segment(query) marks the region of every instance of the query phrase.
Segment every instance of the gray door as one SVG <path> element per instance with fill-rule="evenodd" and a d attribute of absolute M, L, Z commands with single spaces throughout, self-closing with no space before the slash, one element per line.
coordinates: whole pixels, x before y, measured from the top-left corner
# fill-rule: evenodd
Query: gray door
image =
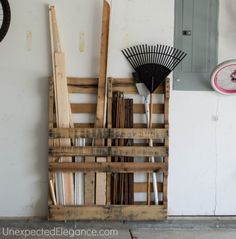
<path fill-rule="evenodd" d="M 210 76 L 212 71 L 217 64 L 218 34 L 218 0 L 175 0 L 175 47 L 181 49 L 187 53 L 187 56 L 174 72 L 174 90 L 191 90 L 195 91 L 212 90 L 210 86 Z"/>

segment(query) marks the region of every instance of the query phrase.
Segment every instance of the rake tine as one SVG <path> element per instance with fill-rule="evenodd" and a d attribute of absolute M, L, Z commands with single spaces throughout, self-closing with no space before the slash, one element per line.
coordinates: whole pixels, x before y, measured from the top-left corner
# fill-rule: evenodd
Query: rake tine
<path fill-rule="evenodd" d="M 144 63 L 144 61 L 141 48 L 139 47 L 142 45 L 140 45 L 136 47 L 136 51 L 139 57 L 140 65 L 143 65 Z"/>
<path fill-rule="evenodd" d="M 168 54 L 168 58 L 167 56 L 166 59 L 165 65 L 168 69 L 169 67 L 169 65 L 170 67 L 173 62 L 174 58 L 174 48 L 170 47 Z"/>
<path fill-rule="evenodd" d="M 142 44 L 143 45 L 139 45 L 138 51 L 142 60 L 142 64 L 145 64 L 145 55 L 143 55 L 144 50 L 143 52 L 144 45 Z"/>
<path fill-rule="evenodd" d="M 163 65 L 166 67 L 169 62 L 170 60 L 171 62 L 172 54 L 171 55 L 172 48 L 171 47 L 167 47 L 167 50 L 165 56 L 164 55 Z"/>
<path fill-rule="evenodd" d="M 166 51 L 167 46 L 165 45 L 164 44 L 164 48 L 161 54 L 161 57 L 160 64 L 163 65 L 163 61 Z"/>
<path fill-rule="evenodd" d="M 129 62 L 134 69 L 135 69 L 135 65 L 131 58 L 131 56 L 129 56 L 128 49 L 124 49 L 123 51 L 122 49 L 122 52 Z"/>
<path fill-rule="evenodd" d="M 178 62 L 176 62 L 176 63 L 173 67 L 173 69 L 185 58 L 187 54 L 184 52 L 183 51 L 180 57 Z"/>
<path fill-rule="evenodd" d="M 157 46 L 156 59 L 156 63 L 159 64 L 159 57 L 160 47 L 162 46 L 158 45 Z"/>
<path fill-rule="evenodd" d="M 140 50 L 140 56 L 142 60 L 142 64 L 146 64 L 146 58 L 144 57 L 146 57 L 144 45 L 140 45 L 139 52 Z"/>
<path fill-rule="evenodd" d="M 165 46 L 163 45 L 161 45 L 161 49 L 160 54 L 159 64 L 161 64 L 162 63 L 162 59 L 163 53 L 165 50 Z"/>
<path fill-rule="evenodd" d="M 145 46 L 144 52 L 148 52 L 148 47 L 146 43 Z M 148 54 L 145 54 L 146 58 L 146 64 L 148 61 Z"/>
<path fill-rule="evenodd" d="M 136 69 L 139 65 L 139 61 L 138 63 L 136 55 L 135 53 L 131 47 L 127 49 L 129 53 L 132 57 L 132 60 L 135 66 Z"/>
<path fill-rule="evenodd" d="M 160 45 L 160 48 L 158 54 L 158 63 L 161 64 L 161 55 L 162 57 L 161 52 L 163 51 L 164 47 L 163 45 Z"/>
<path fill-rule="evenodd" d="M 150 46 L 146 45 L 147 53 L 147 63 L 150 63 Z"/>
<path fill-rule="evenodd" d="M 148 51 L 149 53 L 148 54 L 149 58 L 148 63 L 151 63 L 151 46 L 148 46 Z"/>
<path fill-rule="evenodd" d="M 166 65 L 169 60 L 169 58 L 173 57 L 171 55 L 171 47 L 167 46 L 163 61 L 163 65 L 166 66 Z"/>
<path fill-rule="evenodd" d="M 172 68 L 174 69 L 174 67 L 176 67 L 179 63 L 182 56 L 183 52 L 177 49 L 175 56 L 175 61 Z"/>
<path fill-rule="evenodd" d="M 139 49 L 139 46 L 136 46 L 135 48 L 135 52 L 137 52 L 138 58 L 141 66 L 143 63 L 143 61 L 141 53 Z"/>
<path fill-rule="evenodd" d="M 175 48 L 172 48 L 172 53 L 171 51 L 172 57 L 170 62 L 169 62 L 167 67 L 172 69 L 173 65 L 175 61 L 175 52 L 176 54 Z"/>
<path fill-rule="evenodd" d="M 146 64 L 147 60 L 147 55 L 143 53 L 147 50 L 145 50 L 146 45 L 143 44 L 141 49 L 143 61 L 143 64 Z"/>
<path fill-rule="evenodd" d="M 151 44 L 150 49 L 150 63 L 153 63 L 153 46 Z"/>
<path fill-rule="evenodd" d="M 133 55 L 132 56 L 132 59 L 135 65 L 135 69 L 136 68 L 140 65 L 140 62 L 138 60 L 137 56 L 138 56 L 134 50 L 134 48 L 129 48 L 128 50 L 129 54 Z"/>
<path fill-rule="evenodd" d="M 174 65 L 178 64 L 179 59 L 178 58 L 180 51 L 179 50 L 175 48 L 174 50 L 173 57 L 174 58 L 172 64 L 172 65 L 168 66 L 172 69 L 174 69 Z"/>
<path fill-rule="evenodd" d="M 155 63 L 156 63 L 155 60 L 156 47 L 157 46 L 153 45 L 153 53 L 152 62 Z"/>
<path fill-rule="evenodd" d="M 155 59 L 155 63 L 159 64 L 158 63 L 158 55 L 159 45 L 156 45 Z"/>
<path fill-rule="evenodd" d="M 154 52 L 155 54 L 154 47 L 156 46 L 152 45 L 152 63 L 155 63 L 154 58 Z"/>
<path fill-rule="evenodd" d="M 154 60 L 154 45 L 152 45 L 151 48 L 151 62 L 154 63 L 155 63 Z"/>
<path fill-rule="evenodd" d="M 173 69 L 175 68 L 173 68 L 176 63 L 178 64 L 177 61 L 178 63 L 178 58 L 179 50 L 175 48 L 174 47 L 173 56 L 173 61 L 169 64 L 168 68 Z"/>

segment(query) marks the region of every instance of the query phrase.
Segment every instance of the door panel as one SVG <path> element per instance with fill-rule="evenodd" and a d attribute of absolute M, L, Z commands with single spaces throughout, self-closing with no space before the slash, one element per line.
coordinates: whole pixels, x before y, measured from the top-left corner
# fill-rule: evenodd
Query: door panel
<path fill-rule="evenodd" d="M 175 47 L 183 50 L 188 54 L 179 67 L 178 66 L 174 73 L 174 90 L 212 90 L 210 86 L 210 75 L 213 69 L 217 64 L 217 59 L 218 17 L 218 0 L 176 0 L 175 17 Z"/>

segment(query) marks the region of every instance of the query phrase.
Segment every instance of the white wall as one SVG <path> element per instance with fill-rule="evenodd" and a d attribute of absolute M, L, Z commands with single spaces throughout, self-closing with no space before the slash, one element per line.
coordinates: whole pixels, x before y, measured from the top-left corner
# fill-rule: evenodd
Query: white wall
<path fill-rule="evenodd" d="M 236 162 L 235 139 L 236 127 L 235 123 L 236 117 L 236 112 L 234 106 L 236 100 L 236 96 L 223 96 L 213 92 L 182 92 L 172 91 L 171 97 L 170 120 L 170 155 L 169 190 L 169 215 L 236 215 L 236 206 L 235 202 L 236 196 Z M 236 34 L 236 28 L 234 23 L 236 18 L 236 2 L 232 0 L 220 0 L 219 25 L 219 62 L 230 59 L 236 58 L 236 50 L 235 46 Z"/>
<path fill-rule="evenodd" d="M 6 38 L 0 45 L 0 139 L 0 217 L 46 216 L 47 210 L 47 76 L 51 74 L 51 67 L 48 28 L 47 3 L 52 3 L 56 5 L 63 44 L 67 59 L 67 74 L 73 76 L 97 76 L 98 72 L 102 0 L 20 0 L 11 0 L 12 14 L 12 22 L 10 30 Z M 233 183 L 236 178 L 236 166 L 234 144 L 236 127 L 234 123 L 236 116 L 233 109 L 235 97 L 224 97 L 212 92 L 178 92 L 172 91 L 171 98 L 170 127 L 170 147 L 169 202 L 169 215 L 193 215 L 236 214 L 236 207 L 234 202 L 236 198 L 236 190 Z M 138 43 L 164 43 L 173 46 L 174 14 L 174 0 L 148 0 L 144 1 L 136 0 L 112 0 L 112 12 L 109 57 L 109 76 L 117 76 L 122 77 L 129 76 L 131 69 L 120 52 L 122 48 Z M 235 48 L 236 30 L 233 24 L 236 16 L 236 3 L 232 0 L 221 0 L 220 17 L 219 61 L 236 56 Z M 84 51 L 80 51 L 82 42 L 80 35 L 84 35 Z"/>

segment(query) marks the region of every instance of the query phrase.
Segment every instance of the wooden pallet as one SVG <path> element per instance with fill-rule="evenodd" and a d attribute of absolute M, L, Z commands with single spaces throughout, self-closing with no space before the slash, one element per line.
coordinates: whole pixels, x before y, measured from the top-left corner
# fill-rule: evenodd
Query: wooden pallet
<path fill-rule="evenodd" d="M 163 116 L 164 120 L 160 123 L 153 122 L 153 129 L 147 129 L 145 123 L 134 123 L 134 129 L 116 129 L 111 127 L 112 93 L 118 91 L 122 91 L 130 97 L 138 94 L 134 80 L 127 78 L 110 78 L 108 81 L 108 119 L 106 128 L 93 128 L 95 123 L 74 123 L 75 128 L 65 129 L 55 128 L 55 107 L 53 91 L 53 81 L 49 78 L 49 180 L 52 181 L 55 173 L 59 171 L 72 173 L 77 172 L 91 173 L 92 172 L 105 174 L 107 192 L 106 197 L 106 205 L 92 205 L 72 206 L 54 205 L 51 193 L 49 197 L 49 220 L 59 221 L 78 220 L 162 220 L 166 218 L 167 214 L 167 186 L 168 164 L 168 133 L 169 87 L 169 79 L 156 90 L 155 94 L 159 94 L 163 95 L 163 103 L 154 104 L 154 113 L 158 114 Z M 163 172 L 163 182 L 158 182 L 158 190 L 162 197 L 159 205 L 153 205 L 152 201 L 150 205 L 145 205 L 146 201 L 134 201 L 134 205 L 112 205 L 110 195 L 110 178 L 112 173 L 146 173 L 155 171 Z M 70 94 L 97 94 L 98 79 L 94 78 L 72 78 L 68 77 L 68 88 Z M 77 138 L 98 139 L 103 139 L 107 142 L 104 146 L 66 147 L 54 147 L 54 142 L 60 139 L 69 139 L 73 140 Z M 111 157 L 115 156 L 145 157 L 152 156 L 159 156 L 163 157 L 163 161 L 158 163 L 140 162 L 123 162 L 121 163 L 111 162 Z M 105 162 L 93 162 L 75 163 L 73 162 L 59 163 L 59 158 L 63 156 L 99 156 L 107 158 Z M 154 143 L 154 147 L 149 147 L 147 143 L 136 143 L 132 146 L 113 146 L 111 143 L 112 139 L 131 139 L 157 139 L 162 141 Z M 84 103 L 73 103 L 71 106 L 72 113 L 87 113 L 96 115 L 96 104 Z M 134 193 L 146 193 L 149 185 L 145 182 L 134 182 Z M 144 114 L 144 104 L 134 104 L 133 110 L 135 114 Z"/>

